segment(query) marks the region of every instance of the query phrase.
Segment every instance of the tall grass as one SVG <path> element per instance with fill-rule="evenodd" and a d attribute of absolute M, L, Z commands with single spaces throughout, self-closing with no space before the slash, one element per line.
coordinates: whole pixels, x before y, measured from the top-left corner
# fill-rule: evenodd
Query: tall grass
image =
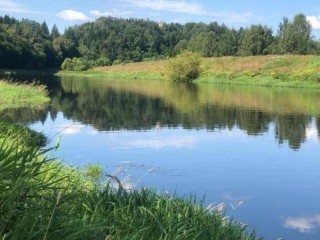
<path fill-rule="evenodd" d="M 3 110 L 4 108 L 31 107 L 41 107 L 44 103 L 49 102 L 48 93 L 44 85 L 38 85 L 34 83 L 29 84 L 23 83 L 16 83 L 0 80 L 0 110 Z"/>
<path fill-rule="evenodd" d="M 115 189 L 109 181 L 96 180 L 100 169 L 92 166 L 85 172 L 65 165 L 54 159 L 47 159 L 47 151 L 35 146 L 27 146 L 17 141 L 8 141 L 6 136 L 0 134 L 0 196 L 0 239 L 127 239 L 247 239 L 257 239 L 256 236 L 239 223 L 230 221 L 214 208 L 207 208 L 201 203 L 196 202 L 193 198 L 185 199 L 171 196 L 147 189 L 127 191 L 120 185 Z"/>

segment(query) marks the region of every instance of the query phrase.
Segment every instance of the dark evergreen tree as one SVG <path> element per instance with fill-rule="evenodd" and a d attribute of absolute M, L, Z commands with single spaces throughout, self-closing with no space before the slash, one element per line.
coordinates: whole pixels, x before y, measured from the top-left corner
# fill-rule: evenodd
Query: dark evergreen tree
<path fill-rule="evenodd" d="M 60 33 L 55 23 L 52 28 L 51 33 L 50 35 L 52 39 L 55 39 L 59 37 L 60 35 Z"/>

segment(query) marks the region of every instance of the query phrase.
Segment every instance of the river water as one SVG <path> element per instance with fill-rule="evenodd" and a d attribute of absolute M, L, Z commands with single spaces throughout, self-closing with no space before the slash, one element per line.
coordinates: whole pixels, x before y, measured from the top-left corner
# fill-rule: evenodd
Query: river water
<path fill-rule="evenodd" d="M 194 194 L 200 199 L 205 195 L 205 205 L 222 203 L 226 205 L 228 215 L 252 228 L 266 239 L 312 240 L 320 239 L 320 90 L 288 89 L 202 84 L 198 85 L 176 84 L 166 82 L 127 80 L 110 80 L 95 78 L 56 77 L 44 80 L 40 77 L 24 76 L 24 80 L 35 79 L 47 84 L 51 98 L 50 104 L 43 109 L 25 109 L 7 110 L 0 113 L 47 135 L 53 146 L 60 137 L 60 147 L 55 156 L 62 158 L 64 162 L 81 167 L 90 164 L 101 164 L 108 174 L 117 174 L 127 188 L 147 186 L 182 196 Z"/>

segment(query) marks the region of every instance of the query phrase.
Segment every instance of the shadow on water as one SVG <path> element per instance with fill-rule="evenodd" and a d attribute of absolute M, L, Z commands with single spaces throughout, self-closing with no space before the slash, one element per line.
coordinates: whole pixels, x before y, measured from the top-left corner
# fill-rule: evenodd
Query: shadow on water
<path fill-rule="evenodd" d="M 223 86 L 205 84 L 201 85 L 150 81 L 114 81 L 95 78 L 88 79 L 84 78 L 56 77 L 42 76 L 38 77 L 26 76 L 18 78 L 19 81 L 37 81 L 48 86 L 51 98 L 50 105 L 45 109 L 23 109 L 5 110 L 1 114 L 18 122 L 27 123 L 38 121 L 44 122 L 48 116 L 55 120 L 58 112 L 62 112 L 66 118 L 75 120 L 85 124 L 89 124 L 101 131 L 122 130 L 147 130 L 157 126 L 176 127 L 181 126 L 188 129 L 206 129 L 210 131 L 238 128 L 244 131 L 249 135 L 259 135 L 267 132 L 273 125 L 275 138 L 280 145 L 287 141 L 291 149 L 299 149 L 301 145 L 306 139 L 308 128 L 313 122 L 320 133 L 320 92 L 316 91 L 300 89 L 275 89 L 256 87 Z"/>

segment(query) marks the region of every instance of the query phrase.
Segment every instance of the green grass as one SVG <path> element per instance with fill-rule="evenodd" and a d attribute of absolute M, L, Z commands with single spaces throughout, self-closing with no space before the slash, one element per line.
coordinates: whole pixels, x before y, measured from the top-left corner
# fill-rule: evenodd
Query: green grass
<path fill-rule="evenodd" d="M 58 71 L 59 70 L 53 69 L 41 70 L 23 69 L 0 69 L 0 75 L 7 75 L 11 76 L 18 75 L 41 75 L 43 76 L 52 75 Z"/>
<path fill-rule="evenodd" d="M 7 137 L 11 134 L 4 134 L 0 134 L 0 239 L 111 239 L 115 240 L 154 239 L 226 239 L 230 240 L 257 239 L 255 235 L 239 223 L 229 220 L 215 208 L 211 207 L 207 208 L 201 203 L 196 202 L 193 198 L 179 198 L 147 189 L 128 191 L 122 188 L 121 184 L 115 189 L 108 179 L 100 179 L 101 171 L 99 167 L 90 166 L 87 170 L 83 171 L 63 164 L 57 160 L 47 158 L 47 152 L 34 145 L 30 146 L 18 141 L 13 141 Z"/>
<path fill-rule="evenodd" d="M 316 56 L 284 55 L 271 55 L 267 56 L 241 57 L 223 57 L 203 58 L 201 66 L 202 71 L 199 77 L 195 82 L 202 83 L 235 84 L 280 87 L 318 88 L 320 88 L 320 57 Z M 115 65 L 113 66 L 95 68 L 84 72 L 59 72 L 58 75 L 95 76 L 110 78 L 155 80 L 165 80 L 166 66 L 169 60 L 163 60 L 159 61 L 155 61 Z"/>
<path fill-rule="evenodd" d="M 219 84 L 242 85 L 258 86 L 273 87 L 280 87 L 301 88 L 311 88 L 313 89 L 320 88 L 320 85 L 317 79 L 314 81 L 310 79 L 299 79 L 298 77 L 294 78 L 286 75 L 284 75 L 278 78 L 272 76 L 254 75 L 253 72 L 251 76 L 247 74 L 234 75 L 226 74 L 222 74 L 203 76 L 195 81 L 197 83 L 212 83 Z"/>
<path fill-rule="evenodd" d="M 75 76 L 98 77 L 102 77 L 110 79 L 116 79 L 145 80 L 164 80 L 163 76 L 164 75 L 160 73 L 148 72 L 138 72 L 140 71 L 134 72 L 127 72 L 123 71 L 115 72 L 107 72 L 91 70 L 87 70 L 89 71 L 82 71 L 84 72 L 76 71 L 61 71 L 56 74 L 58 76 Z"/>
<path fill-rule="evenodd" d="M 0 110 L 11 108 L 26 107 L 30 107 L 37 108 L 42 106 L 49 101 L 48 93 L 45 86 L 33 84 L 21 84 L 0 80 Z"/>

